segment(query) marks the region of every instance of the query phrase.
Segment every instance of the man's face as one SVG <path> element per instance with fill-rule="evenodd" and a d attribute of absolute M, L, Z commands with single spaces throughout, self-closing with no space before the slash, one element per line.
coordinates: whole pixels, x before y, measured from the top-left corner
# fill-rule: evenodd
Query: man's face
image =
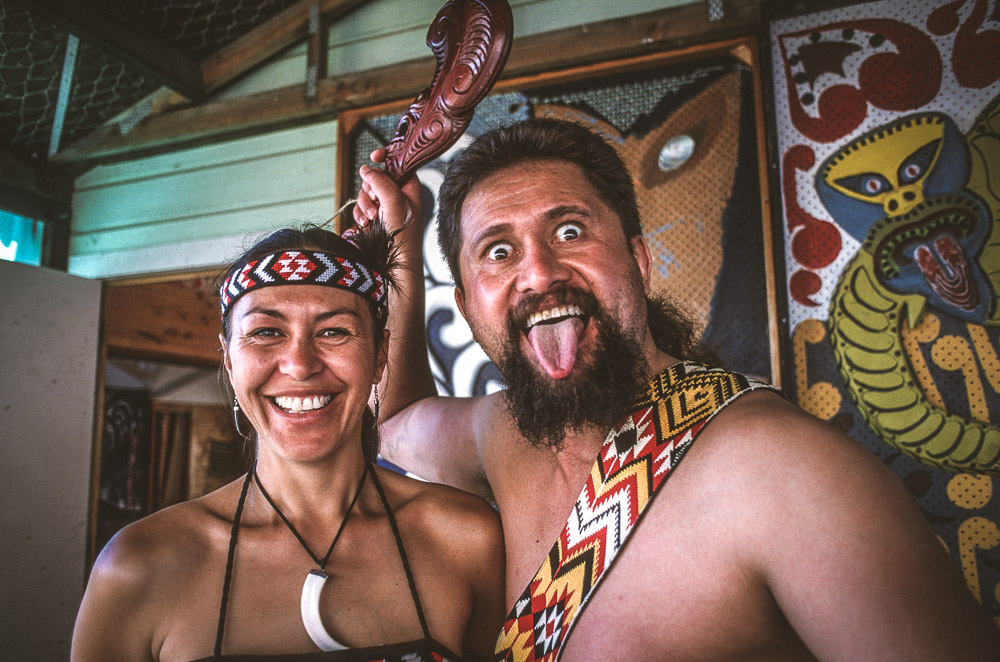
<path fill-rule="evenodd" d="M 588 372 L 600 342 L 599 318 L 617 326 L 624 338 L 641 348 L 648 347 L 645 308 L 650 262 L 649 253 L 641 237 L 626 239 L 618 216 L 602 201 L 579 167 L 566 161 L 534 161 L 506 169 L 492 175 L 471 190 L 462 207 L 459 263 L 464 289 L 456 291 L 457 304 L 489 357 L 502 366 L 502 358 L 515 348 L 543 381 L 558 386 Z"/>

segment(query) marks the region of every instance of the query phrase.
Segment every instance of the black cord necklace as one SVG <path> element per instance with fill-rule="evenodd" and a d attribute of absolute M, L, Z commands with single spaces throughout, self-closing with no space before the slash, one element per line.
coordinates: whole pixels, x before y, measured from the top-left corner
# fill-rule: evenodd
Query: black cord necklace
<path fill-rule="evenodd" d="M 314 643 L 323 651 L 339 650 L 345 647 L 330 636 L 322 622 L 319 610 L 320 594 L 329 576 L 325 570 L 334 548 L 360 495 L 369 471 L 369 463 L 365 461 L 364 470 L 359 485 L 329 548 L 325 556 L 321 559 L 315 555 L 303 538 L 269 495 L 259 480 L 255 462 L 252 470 L 254 479 L 261 493 L 308 554 L 320 568 L 309 571 L 306 577 L 300 602 L 301 615 L 306 631 Z"/>
<path fill-rule="evenodd" d="M 305 550 L 316 563 L 321 571 L 325 573 L 325 569 L 334 548 L 361 493 L 369 470 L 368 463 L 365 462 L 361 480 L 350 504 L 330 546 L 325 556 L 321 559 L 313 552 L 304 539 L 273 500 L 260 482 L 255 463 L 253 469 L 253 476 L 257 486 L 266 500 Z"/>

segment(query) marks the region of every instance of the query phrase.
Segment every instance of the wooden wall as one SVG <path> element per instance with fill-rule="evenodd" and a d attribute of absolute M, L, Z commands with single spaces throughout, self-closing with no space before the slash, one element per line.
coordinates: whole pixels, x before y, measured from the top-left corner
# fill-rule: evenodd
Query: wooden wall
<path fill-rule="evenodd" d="M 69 273 L 94 278 L 113 278 L 216 268 L 237 254 L 251 237 L 295 222 L 325 220 L 335 212 L 336 121 L 328 119 L 319 123 L 95 167 L 75 180 Z M 330 75 L 336 75 L 430 56 L 424 43 L 427 28 L 443 0 L 375 0 L 333 26 L 330 41 Z M 687 4 L 693 0 L 633 0 L 625 4 L 600 0 L 512 0 L 516 35 L 524 36 Z M 233 98 L 302 83 L 306 66 L 304 45 L 292 48 L 220 93 L 215 99 Z"/>
<path fill-rule="evenodd" d="M 216 368 L 220 365 L 221 357 L 220 343 L 219 300 L 211 285 L 213 278 L 191 278 L 154 283 L 129 285 L 111 284 L 106 289 L 102 316 L 104 340 L 109 357 L 132 357 Z"/>
<path fill-rule="evenodd" d="M 237 256 L 250 237 L 299 221 L 324 221 L 333 214 L 336 153 L 336 122 L 327 122 L 94 168 L 77 179 L 73 200 L 73 225 L 70 249 L 69 272 L 95 278 L 214 268 Z"/>

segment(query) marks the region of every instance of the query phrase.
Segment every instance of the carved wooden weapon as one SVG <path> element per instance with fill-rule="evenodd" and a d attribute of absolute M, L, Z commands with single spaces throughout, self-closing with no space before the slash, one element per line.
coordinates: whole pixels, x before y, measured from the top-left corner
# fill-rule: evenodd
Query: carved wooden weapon
<path fill-rule="evenodd" d="M 475 107 L 489 91 L 501 73 L 511 46 L 513 31 L 511 10 L 507 0 L 449 0 L 438 13 L 428 31 L 427 43 L 437 59 L 436 71 L 430 87 L 421 92 L 400 119 L 394 136 L 386 147 L 386 173 L 397 182 L 445 151 L 458 140 L 471 121 Z"/>

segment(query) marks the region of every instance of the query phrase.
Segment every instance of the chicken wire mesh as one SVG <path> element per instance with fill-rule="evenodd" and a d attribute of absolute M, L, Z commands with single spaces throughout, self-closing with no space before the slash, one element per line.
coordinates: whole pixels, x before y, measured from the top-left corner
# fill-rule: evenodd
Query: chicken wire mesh
<path fill-rule="evenodd" d="M 0 143 L 42 155 L 47 154 L 57 107 L 68 33 L 48 15 L 35 11 L 32 5 L 11 0 L 0 0 Z M 97 0 L 97 4 L 143 32 L 196 61 L 202 60 L 292 5 L 296 0 Z M 83 38 L 79 44 L 60 144 L 64 146 L 78 141 L 158 88 L 163 83 L 155 76 L 128 63 Z"/>

